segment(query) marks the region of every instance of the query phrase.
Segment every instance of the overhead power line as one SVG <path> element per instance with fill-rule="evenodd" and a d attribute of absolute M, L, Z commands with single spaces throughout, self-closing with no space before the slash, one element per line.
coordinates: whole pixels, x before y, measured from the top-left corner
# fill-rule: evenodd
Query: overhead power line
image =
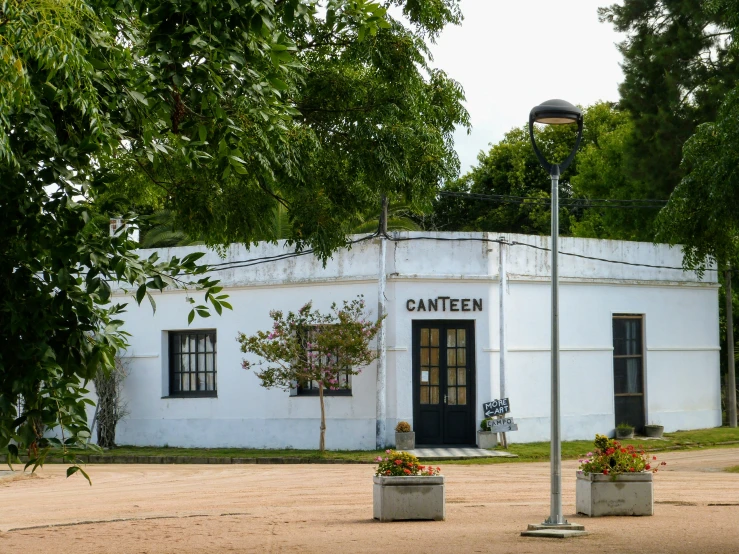
<path fill-rule="evenodd" d="M 508 241 L 504 239 L 496 239 L 481 237 L 448 237 L 426 236 L 404 237 L 394 237 L 390 235 L 384 236 L 393 242 L 424 241 L 455 242 L 475 242 L 505 244 L 511 246 L 520 246 L 548 252 L 551 248 L 515 241 Z M 313 249 L 288 253 L 280 255 L 263 257 L 215 264 L 211 265 L 211 271 L 216 272 L 264 264 L 289 259 L 314 253 Z M 563 255 L 600 262 L 637 267 L 644 267 L 654 269 L 662 269 L 682 271 L 701 271 L 687 269 L 682 267 L 640 263 L 623 260 L 617 260 L 592 256 L 559 250 L 558 252 Z M 377 232 L 354 240 L 348 244 L 351 245 L 371 240 L 380 236 Z M 718 271 L 715 269 L 706 269 L 702 271 Z"/>
<path fill-rule="evenodd" d="M 559 200 L 560 207 L 599 208 L 613 208 L 660 209 L 666 205 L 668 201 L 655 199 L 613 199 L 563 198 Z M 504 204 L 533 205 L 549 206 L 552 200 L 545 198 L 536 198 L 519 196 L 442 191 L 439 196 L 479 200 Z"/>

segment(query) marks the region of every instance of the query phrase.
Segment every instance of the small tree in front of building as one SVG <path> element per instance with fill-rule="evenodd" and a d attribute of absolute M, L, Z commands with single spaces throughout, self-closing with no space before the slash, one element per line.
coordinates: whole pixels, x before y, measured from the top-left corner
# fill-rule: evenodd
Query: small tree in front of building
<path fill-rule="evenodd" d="M 279 388 L 287 390 L 297 386 L 314 388 L 318 390 L 321 414 L 319 450 L 325 451 L 325 433 L 326 427 L 324 391 L 350 388 L 349 376 L 361 374 L 361 369 L 377 358 L 377 352 L 368 346 L 380 330 L 380 320 L 373 322 L 367 317 L 363 296 L 350 302 L 344 301 L 342 307 L 332 303 L 330 314 L 323 314 L 313 309 L 312 302 L 308 302 L 296 313 L 290 312 L 286 315 L 281 311 L 274 310 L 269 313 L 274 323 L 269 331 L 260 331 L 251 337 L 239 332 L 238 339 L 242 352 L 259 356 L 260 361 L 253 363 L 245 359 L 242 364 L 243 369 L 254 369 L 264 388 Z"/>

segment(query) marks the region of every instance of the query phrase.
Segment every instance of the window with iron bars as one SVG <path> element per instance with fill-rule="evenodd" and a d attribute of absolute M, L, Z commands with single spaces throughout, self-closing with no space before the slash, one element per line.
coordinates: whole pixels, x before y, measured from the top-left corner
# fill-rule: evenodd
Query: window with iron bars
<path fill-rule="evenodd" d="M 217 343 L 215 330 L 198 330 L 200 331 L 169 332 L 169 396 L 196 397 L 217 397 Z"/>

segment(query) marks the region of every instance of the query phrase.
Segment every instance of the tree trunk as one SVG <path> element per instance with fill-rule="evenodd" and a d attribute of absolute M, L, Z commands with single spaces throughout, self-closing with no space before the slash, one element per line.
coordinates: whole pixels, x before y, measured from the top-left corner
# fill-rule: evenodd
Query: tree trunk
<path fill-rule="evenodd" d="M 323 390 L 323 382 L 319 380 L 319 394 L 321 413 L 320 435 L 319 446 L 319 451 L 324 453 L 325 449 L 325 432 L 326 428 L 325 417 L 325 410 Z"/>

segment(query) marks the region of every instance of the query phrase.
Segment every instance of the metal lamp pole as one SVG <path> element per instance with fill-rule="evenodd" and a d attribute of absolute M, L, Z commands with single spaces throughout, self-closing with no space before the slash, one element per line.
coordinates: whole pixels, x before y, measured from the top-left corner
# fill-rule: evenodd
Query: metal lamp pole
<path fill-rule="evenodd" d="M 550 173 L 551 181 L 551 260 L 552 278 L 551 301 L 552 305 L 551 318 L 551 493 L 549 518 L 542 524 L 546 527 L 569 525 L 562 513 L 561 476 L 560 373 L 559 335 L 559 302 L 558 257 L 559 228 L 558 199 L 560 173 L 570 165 L 579 147 L 582 136 L 583 120 L 581 109 L 563 100 L 548 100 L 530 111 L 529 127 L 532 144 L 537 157 L 544 168 Z M 549 125 L 578 124 L 578 132 L 576 142 L 571 152 L 565 161 L 559 164 L 552 164 L 548 162 L 537 146 L 534 136 L 534 122 Z"/>

